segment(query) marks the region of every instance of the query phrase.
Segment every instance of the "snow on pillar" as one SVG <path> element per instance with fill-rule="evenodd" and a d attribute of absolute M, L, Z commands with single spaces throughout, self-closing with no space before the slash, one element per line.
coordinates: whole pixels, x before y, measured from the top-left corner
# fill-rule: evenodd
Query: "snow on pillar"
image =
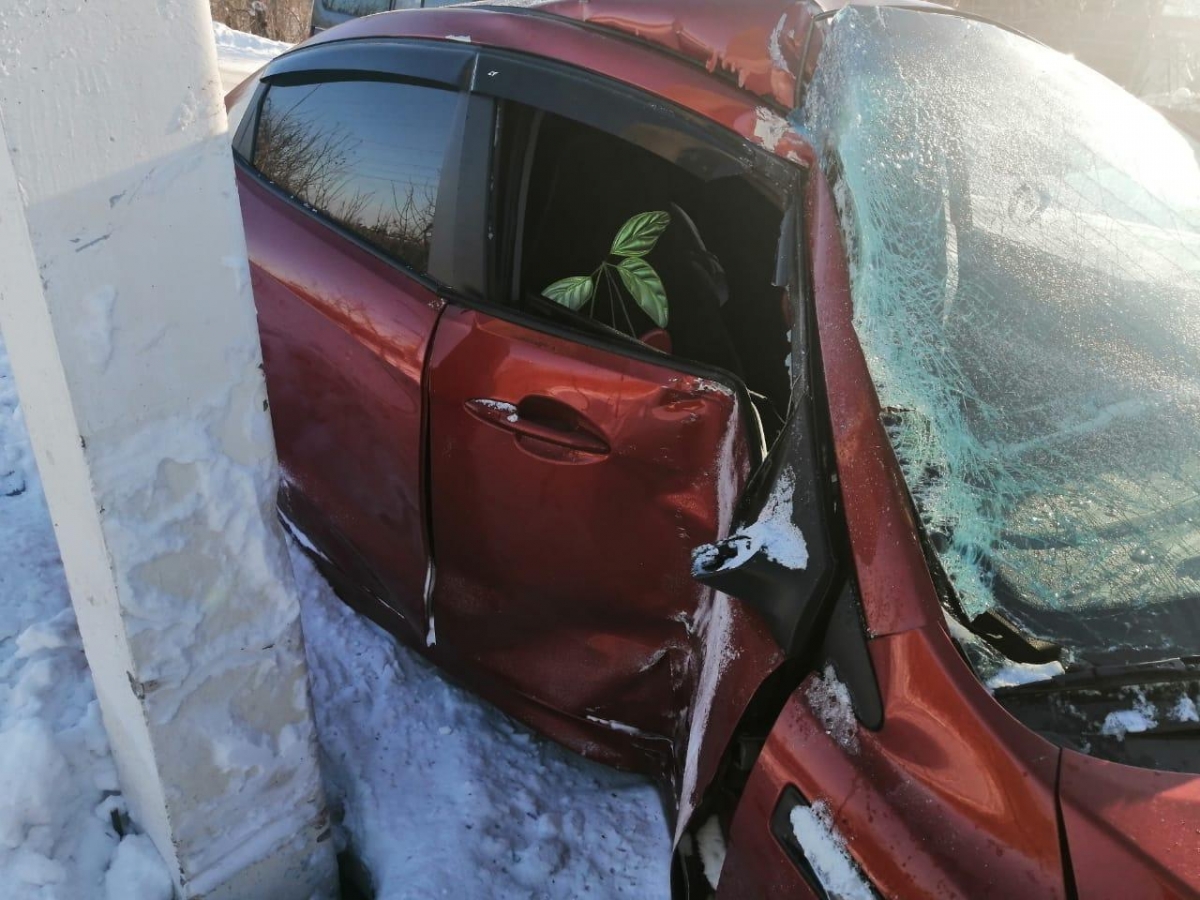
<path fill-rule="evenodd" d="M 319 775 L 297 603 L 287 553 L 274 514 L 275 460 L 242 232 L 207 0 L 2 0 L 0 14 L 0 318 L 58 538 L 86 651 L 125 794 L 137 825 L 153 838 L 184 898 L 321 898 L 335 894 L 335 867 Z"/>

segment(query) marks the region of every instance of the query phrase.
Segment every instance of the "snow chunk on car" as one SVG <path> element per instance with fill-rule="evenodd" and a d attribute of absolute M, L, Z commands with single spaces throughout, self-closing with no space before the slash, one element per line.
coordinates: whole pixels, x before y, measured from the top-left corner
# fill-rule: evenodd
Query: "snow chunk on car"
<path fill-rule="evenodd" d="M 743 527 L 719 543 L 702 545 L 693 551 L 693 573 L 697 574 L 736 569 L 760 552 L 768 559 L 788 569 L 803 570 L 808 564 L 808 548 L 801 530 L 793 523 L 792 516 L 795 480 L 792 470 L 785 470 L 780 476 L 756 521 Z"/>
<path fill-rule="evenodd" d="M 829 896 L 845 900 L 873 900 L 874 894 L 851 857 L 842 837 L 835 829 L 832 815 L 827 804 L 820 800 L 809 807 L 801 805 L 792 810 L 789 816 L 795 838 L 818 880 Z"/>
<path fill-rule="evenodd" d="M 825 732 L 838 744 L 845 749 L 856 753 L 858 748 L 857 724 L 849 691 L 838 677 L 832 665 L 826 665 L 823 676 L 817 676 L 809 685 L 805 693 L 810 709 L 819 720 Z"/>

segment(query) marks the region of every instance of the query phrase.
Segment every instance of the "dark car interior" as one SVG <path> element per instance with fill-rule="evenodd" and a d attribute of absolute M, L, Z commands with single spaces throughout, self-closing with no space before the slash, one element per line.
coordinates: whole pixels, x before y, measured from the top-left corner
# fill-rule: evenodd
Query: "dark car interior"
<path fill-rule="evenodd" d="M 563 117 L 511 103 L 501 108 L 502 126 L 507 138 L 501 164 L 501 195 L 524 183 L 511 226 L 522 235 L 513 270 L 513 295 L 524 310 L 624 340 L 635 339 L 677 358 L 726 371 L 744 381 L 755 404 L 768 442 L 776 435 L 786 412 L 790 388 L 786 359 L 789 353 L 787 312 L 784 291 L 773 285 L 782 212 L 779 200 L 728 160 L 700 160 L 703 152 L 656 127 L 633 125 L 625 132 L 638 143 Z M 590 273 L 608 253 L 615 234 L 629 217 L 655 209 L 670 212 L 671 223 L 647 258 L 660 275 L 669 301 L 669 323 L 663 330 L 634 303 L 614 304 L 611 291 L 594 305 L 574 313 L 541 295 L 557 279 Z"/>

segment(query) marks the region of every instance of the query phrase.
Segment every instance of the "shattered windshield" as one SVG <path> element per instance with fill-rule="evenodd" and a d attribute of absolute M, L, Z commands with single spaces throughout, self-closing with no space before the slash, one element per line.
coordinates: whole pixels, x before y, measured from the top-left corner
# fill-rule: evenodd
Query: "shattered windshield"
<path fill-rule="evenodd" d="M 832 22 L 803 114 L 803 126 L 818 144 L 836 190 L 851 259 L 855 321 L 886 416 L 885 422 L 931 544 L 969 619 L 991 609 L 1033 635 L 1065 645 L 1068 660 L 1119 661 L 1200 653 L 1200 171 L 1195 148 L 1155 112 L 1072 59 L 995 27 L 956 17 L 899 10 L 846 8 Z"/>

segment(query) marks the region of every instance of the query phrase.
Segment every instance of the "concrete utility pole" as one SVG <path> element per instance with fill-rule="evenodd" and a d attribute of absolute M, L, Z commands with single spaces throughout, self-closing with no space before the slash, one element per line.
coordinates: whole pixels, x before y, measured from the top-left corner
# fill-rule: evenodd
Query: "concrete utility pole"
<path fill-rule="evenodd" d="M 275 457 L 207 0 L 2 0 L 0 21 L 0 318 L 58 538 L 86 651 L 122 784 L 137 825 L 152 837 L 184 898 L 322 898 L 336 893 L 335 864 L 319 775 L 297 601 L 285 546 L 274 518 Z"/>

